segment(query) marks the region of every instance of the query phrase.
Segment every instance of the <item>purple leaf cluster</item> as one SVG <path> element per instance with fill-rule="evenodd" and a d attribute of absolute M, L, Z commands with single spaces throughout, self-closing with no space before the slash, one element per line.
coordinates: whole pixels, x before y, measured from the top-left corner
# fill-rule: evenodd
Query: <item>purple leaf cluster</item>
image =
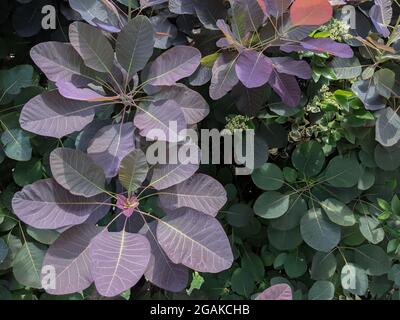
<path fill-rule="evenodd" d="M 96 1 L 90 9 L 84 6 L 89 2 L 69 1 L 88 23 L 72 22 L 69 31 L 70 43 L 49 42 L 36 45 L 31 52 L 31 57 L 47 78 L 55 83 L 56 89 L 36 96 L 25 104 L 20 117 L 21 128 L 36 134 L 60 139 L 69 135 L 80 132 L 75 148 L 57 148 L 48 156 L 52 177 L 26 186 L 13 197 L 12 208 L 20 220 L 37 229 L 57 230 L 63 233 L 50 247 L 44 258 L 44 266 L 52 266 L 55 270 L 55 287 L 46 288 L 48 293 L 60 295 L 82 291 L 94 283 L 97 290 L 102 296 L 115 296 L 134 286 L 143 276 L 161 288 L 176 292 L 185 288 L 188 280 L 188 268 L 203 272 L 219 272 L 229 268 L 234 260 L 228 238 L 215 216 L 228 199 L 222 185 L 214 179 L 202 174 L 196 174 L 200 164 L 183 163 L 148 166 L 146 159 L 144 139 L 182 144 L 177 136 L 179 132 L 203 120 L 209 114 L 209 106 L 202 96 L 178 81 L 193 75 L 200 66 L 201 54 L 198 49 L 181 44 L 155 57 L 156 38 L 152 21 L 144 16 L 138 16 L 129 21 L 121 21 L 117 15 Z M 146 211 L 144 204 L 149 197 L 158 197 L 164 216 L 158 216 Z M 98 113 L 108 109 L 116 115 L 112 123 L 98 119 Z M 107 13 L 102 20 L 90 18 L 90 10 L 101 10 Z M 111 215 L 112 219 L 107 225 L 99 224 L 100 219 Z M 118 194 L 110 191 L 114 182 L 118 184 Z M 167 126 L 170 121 L 177 122 L 177 129 Z M 164 136 L 154 135 L 154 129 L 163 132 Z M 109 32 L 118 33 L 114 39 Z"/>
<path fill-rule="evenodd" d="M 287 56 L 283 57 L 268 54 L 275 47 L 279 47 L 281 51 L 286 53 L 307 51 L 319 54 L 324 53 L 343 58 L 353 58 L 353 52 L 349 45 L 336 42 L 330 39 L 319 38 L 321 39 L 307 38 L 312 30 L 309 26 L 292 26 L 287 12 L 292 1 L 277 1 L 271 0 L 265 1 L 265 7 L 259 3 L 264 1 L 253 0 L 249 1 L 231 0 L 232 9 L 231 26 L 223 20 L 218 20 L 216 24 L 225 37 L 217 41 L 217 46 L 225 50 L 218 56 L 212 69 L 212 76 L 210 88 L 210 97 L 215 100 L 219 99 L 235 88 L 240 83 L 248 89 L 260 88 L 268 84 L 281 98 L 284 103 L 292 108 L 298 106 L 301 98 L 301 91 L 297 78 L 304 79 L 311 79 L 311 68 L 307 61 L 297 60 Z M 268 23 L 271 17 L 279 17 L 273 31 L 272 24 Z"/>

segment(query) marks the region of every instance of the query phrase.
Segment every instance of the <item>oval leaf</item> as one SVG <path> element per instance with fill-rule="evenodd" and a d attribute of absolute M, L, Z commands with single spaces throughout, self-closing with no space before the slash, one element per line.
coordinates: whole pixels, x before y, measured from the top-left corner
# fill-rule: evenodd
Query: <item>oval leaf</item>
<path fill-rule="evenodd" d="M 19 219 L 31 226 L 38 229 L 57 229 L 83 223 L 92 215 L 103 215 L 109 211 L 108 199 L 103 195 L 88 198 L 72 195 L 59 185 L 52 179 L 48 179 L 39 181 L 27 186 L 21 191 L 15 194 L 12 201 L 12 208 Z"/>
<path fill-rule="evenodd" d="M 164 208 L 172 210 L 184 207 L 191 208 L 214 217 L 225 204 L 227 200 L 226 192 L 223 186 L 216 180 L 204 174 L 196 174 L 187 180 L 168 189 L 163 190 L 159 197 L 160 203 Z"/>
<path fill-rule="evenodd" d="M 47 136 L 57 138 L 61 138 L 67 135 L 82 129 L 94 119 L 95 113 L 94 109 L 97 105 L 93 103 L 71 100 L 64 98 L 56 91 L 49 91 L 35 97 L 26 104 L 22 110 L 20 118 L 20 124 L 23 129 L 43 136 Z"/>
<path fill-rule="evenodd" d="M 195 270 L 201 272 L 217 273 L 227 269 L 232 265 L 233 260 L 233 256 L 229 241 L 221 225 L 215 218 L 202 214 L 190 209 L 183 209 L 168 213 L 163 219 L 158 221 L 157 232 L 157 238 L 161 246 L 172 261 L 177 264 L 182 264 Z"/>
<path fill-rule="evenodd" d="M 71 228 L 64 232 L 49 248 L 44 258 L 43 265 L 42 281 L 45 281 L 46 275 L 46 270 L 50 270 L 50 268 L 54 268 L 55 274 L 55 281 L 54 286 L 45 288 L 48 293 L 55 295 L 64 295 L 83 291 L 91 285 L 93 281 L 90 269 L 91 261 L 89 254 L 89 250 L 91 246 L 91 241 L 102 229 L 96 226 L 87 224 L 83 224 Z"/>
<path fill-rule="evenodd" d="M 105 176 L 103 170 L 94 163 L 89 157 L 89 156 L 80 151 L 66 148 L 57 148 L 50 155 L 50 164 L 51 170 L 56 181 L 65 188 L 75 195 L 89 197 L 94 196 L 104 191 L 105 183 Z"/>
<path fill-rule="evenodd" d="M 91 269 L 93 278 L 98 292 L 105 297 L 111 297 L 116 296 L 135 285 L 143 275 L 148 265 L 150 258 L 150 245 L 148 240 L 143 235 L 128 233 L 124 231 L 112 233 L 105 231 L 96 236 L 91 243 L 90 254 L 92 262 Z"/>

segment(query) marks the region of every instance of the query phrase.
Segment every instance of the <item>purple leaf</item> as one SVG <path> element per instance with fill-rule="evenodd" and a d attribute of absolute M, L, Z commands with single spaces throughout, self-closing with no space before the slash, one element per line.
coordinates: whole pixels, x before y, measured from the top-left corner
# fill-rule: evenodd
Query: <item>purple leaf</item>
<path fill-rule="evenodd" d="M 94 18 L 91 22 L 91 24 L 107 32 L 114 33 L 119 33 L 121 30 L 121 28 L 112 24 L 106 23 L 102 21 L 101 22 L 98 18 Z"/>
<path fill-rule="evenodd" d="M 105 101 L 110 99 L 99 93 L 93 90 L 83 86 L 81 86 L 72 77 L 71 82 L 62 80 L 58 81 L 56 85 L 60 94 L 64 97 L 68 99 L 75 100 L 96 102 Z"/>
<path fill-rule="evenodd" d="M 128 123 L 110 125 L 100 129 L 88 146 L 87 152 L 90 157 L 96 164 L 102 168 L 105 174 L 106 178 L 111 178 L 116 176 L 121 162 L 124 157 L 134 150 L 135 146 L 134 137 L 134 125 L 129 121 Z"/>
<path fill-rule="evenodd" d="M 247 88 L 255 88 L 260 87 L 267 83 L 270 78 L 272 70 L 272 65 L 271 60 L 267 57 L 261 52 L 250 50 L 246 50 L 241 53 L 239 57 L 235 66 L 236 72 L 239 79 Z"/>
<path fill-rule="evenodd" d="M 173 85 L 178 81 L 191 75 L 195 72 L 200 64 L 201 54 L 199 50 L 195 48 L 187 46 L 176 46 L 159 56 L 151 65 L 148 76 L 147 78 L 151 86 L 160 86 L 164 85 L 168 86 Z"/>
<path fill-rule="evenodd" d="M 200 66 L 194 74 L 193 74 L 189 77 L 189 81 L 191 86 L 202 86 L 209 82 L 211 80 L 212 76 L 212 69 L 207 67 Z"/>
<path fill-rule="evenodd" d="M 391 33 L 388 27 L 390 24 L 393 16 L 392 1 L 390 0 L 375 0 L 375 4 L 371 8 L 369 12 L 370 17 L 377 31 L 385 37 L 389 37 Z"/>
<path fill-rule="evenodd" d="M 88 155 L 78 150 L 63 148 L 59 148 L 50 153 L 50 165 L 53 176 L 58 183 L 73 194 L 81 196 L 90 197 L 94 196 L 100 193 L 104 192 L 105 182 L 104 171 L 93 162 Z"/>
<path fill-rule="evenodd" d="M 286 43 L 281 46 L 280 45 L 280 50 L 286 53 L 288 53 L 304 51 L 304 47 L 300 45 L 302 44 L 292 43 Z"/>
<path fill-rule="evenodd" d="M 16 193 L 12 201 L 12 205 L 14 212 L 20 220 L 33 227 L 39 229 L 57 229 L 83 223 L 92 215 L 103 215 L 109 211 L 109 201 L 105 195 L 99 195 L 94 197 L 88 198 L 73 195 L 59 185 L 52 179 L 37 181 L 31 185 L 25 186 L 22 191 Z"/>
<path fill-rule="evenodd" d="M 277 70 L 277 72 L 296 76 L 303 79 L 310 79 L 312 75 L 312 70 L 309 64 L 305 61 L 301 61 L 295 60 L 289 57 L 278 57 L 274 58 L 271 58 L 273 64 L 275 69 Z"/>
<path fill-rule="evenodd" d="M 214 100 L 218 100 L 223 97 L 236 86 L 239 81 L 237 74 L 236 76 L 235 66 L 237 59 L 235 55 L 227 53 L 222 53 L 217 59 L 213 67 L 212 72 L 212 76 L 210 88 L 210 97 Z"/>
<path fill-rule="evenodd" d="M 167 0 L 140 0 L 140 5 L 142 9 L 160 4 L 167 2 L 169 1 Z"/>
<path fill-rule="evenodd" d="M 44 136 L 59 138 L 82 129 L 94 119 L 95 113 L 94 108 L 99 104 L 93 103 L 76 101 L 67 99 L 63 97 L 56 91 L 50 91 L 35 97 L 26 104 L 22 110 L 20 118 L 20 124 L 22 128 L 28 131 Z"/>
<path fill-rule="evenodd" d="M 153 48 L 155 43 L 154 36 L 154 31 L 151 23 L 147 17 L 139 15 L 127 23 L 122 30 L 118 37 L 116 45 L 116 55 L 119 62 L 130 77 L 132 76 L 144 68 L 151 57 L 153 53 Z"/>
<path fill-rule="evenodd" d="M 204 174 L 196 174 L 185 181 L 170 188 L 163 190 L 159 197 L 161 206 L 167 209 L 172 210 L 184 207 L 192 208 L 202 213 L 212 216 L 216 216 L 219 211 L 225 204 L 227 200 L 227 195 L 223 186 L 216 180 Z"/>
<path fill-rule="evenodd" d="M 140 108 L 138 113 L 136 115 L 134 121 L 135 126 L 140 130 L 140 134 L 150 140 L 154 140 L 176 142 L 182 138 L 181 136 L 187 128 L 187 123 L 183 111 L 174 100 L 161 100 L 150 104 L 146 107 Z"/>
<path fill-rule="evenodd" d="M 120 32 L 119 22 L 120 24 L 120 17 L 118 12 L 114 5 L 109 1 L 87 0 L 69 0 L 70 7 L 78 12 L 83 19 L 92 25 L 97 26 L 108 32 Z"/>
<path fill-rule="evenodd" d="M 157 190 L 162 190 L 170 187 L 180 183 L 184 181 L 194 175 L 199 168 L 199 162 L 191 161 L 193 163 L 183 163 L 178 160 L 176 164 L 156 164 L 153 168 L 151 174 L 151 180 L 150 184 Z M 200 158 L 200 151 L 199 147 L 195 144 L 188 144 L 181 146 L 186 148 L 188 146 L 196 152 Z M 171 150 L 167 150 L 168 154 Z M 174 148 L 171 145 L 170 148 Z"/>
<path fill-rule="evenodd" d="M 89 144 L 94 137 L 100 129 L 107 125 L 111 124 L 111 120 L 103 120 L 95 119 L 93 122 L 88 125 L 80 132 L 75 141 L 76 150 L 77 149 L 81 151 L 86 152 Z"/>
<path fill-rule="evenodd" d="M 267 289 L 258 295 L 255 300 L 292 300 L 292 290 L 289 285 L 285 284 L 277 284 Z"/>
<path fill-rule="evenodd" d="M 161 87 L 161 91 L 152 97 L 157 100 L 174 100 L 181 109 L 182 110 L 187 123 L 188 125 L 196 124 L 200 122 L 209 114 L 210 110 L 209 106 L 205 99 L 198 92 L 191 89 L 182 84 L 176 84 L 175 86 L 165 87 Z"/>
<path fill-rule="evenodd" d="M 264 0 L 236 0 L 232 8 L 232 13 L 233 17 L 232 22 L 232 27 L 236 36 L 240 38 L 244 38 L 248 33 L 257 32 L 260 27 L 263 23 L 265 17 L 264 8 L 266 7 L 260 6 L 259 2 Z"/>
<path fill-rule="evenodd" d="M 111 45 L 101 31 L 90 25 L 80 22 L 73 22 L 69 28 L 69 36 L 72 45 L 80 55 L 84 61 L 85 65 L 99 72 L 105 72 L 110 73 L 113 67 L 114 55 L 114 51 Z"/>
<path fill-rule="evenodd" d="M 140 232 L 142 234 L 146 236 L 151 246 L 151 258 L 145 274 L 146 279 L 158 287 L 171 292 L 180 292 L 187 286 L 188 280 L 188 270 L 185 266 L 178 264 L 174 264 L 160 247 L 156 238 L 156 222 L 152 222 L 144 226 Z"/>
<path fill-rule="evenodd" d="M 233 256 L 229 241 L 221 225 L 215 218 L 201 214 L 191 209 L 184 208 L 176 210 L 167 214 L 163 219 L 158 221 L 157 230 L 157 238 L 161 246 L 174 264 L 182 264 L 190 268 L 200 272 L 204 272 L 217 273 L 230 268 L 233 262 Z"/>
<path fill-rule="evenodd" d="M 64 232 L 49 248 L 45 256 L 43 265 L 45 271 L 48 265 L 55 268 L 55 288 L 47 288 L 46 292 L 55 295 L 64 295 L 83 291 L 91 285 L 93 281 L 90 269 L 91 260 L 89 255 L 90 243 L 93 238 L 102 230 L 98 226 L 83 224 L 71 228 Z M 42 274 L 42 281 L 44 281 L 43 277 L 47 275 L 44 271 Z"/>
<path fill-rule="evenodd" d="M 175 42 L 177 38 L 178 34 L 178 30 L 175 24 L 171 23 L 167 15 L 161 15 L 157 16 L 152 16 L 150 19 L 152 25 L 156 34 L 154 47 L 160 49 L 167 49 L 171 47 Z"/>
<path fill-rule="evenodd" d="M 124 231 L 113 233 L 105 231 L 96 236 L 91 243 L 90 254 L 92 261 L 92 266 L 91 270 L 97 291 L 103 296 L 108 297 L 116 296 L 135 285 L 143 275 L 148 265 L 150 258 L 150 245 L 148 240 L 143 235 L 128 233 Z"/>
<path fill-rule="evenodd" d="M 227 47 L 230 45 L 234 44 L 237 45 L 235 46 L 240 45 L 235 35 L 233 34 L 231 29 L 229 25 L 223 20 L 218 20 L 216 24 L 217 26 L 222 32 L 225 36 L 224 40 L 225 38 L 226 43 L 220 47 Z"/>
<path fill-rule="evenodd" d="M 343 58 L 352 58 L 354 55 L 354 53 L 350 46 L 346 44 L 338 43 L 328 38 L 321 38 L 315 39 L 313 38 L 308 40 L 301 42 L 302 47 L 307 50 L 313 52 L 317 53 L 321 53 L 326 52 L 332 55 Z"/>
<path fill-rule="evenodd" d="M 196 14 L 201 23 L 204 25 L 206 29 L 217 30 L 218 28 L 216 25 L 217 20 L 221 19 L 225 19 L 227 15 L 227 10 L 223 1 L 207 0 L 193 0 Z"/>
<path fill-rule="evenodd" d="M 313 31 L 317 30 L 320 26 L 321 25 L 303 25 L 297 26 L 299 25 L 293 25 L 293 24 L 289 16 L 290 15 L 285 15 L 281 18 L 283 19 L 282 24 L 279 31 L 284 39 L 288 39 L 296 41 L 300 41 L 308 37 Z M 272 26 L 271 32 L 275 32 Z"/>
<path fill-rule="evenodd" d="M 183 14 L 196 15 L 194 4 L 194 0 L 170 0 L 169 3 L 169 10 L 174 13 L 179 14 Z"/>
<path fill-rule="evenodd" d="M 71 80 L 72 76 L 76 74 L 80 74 L 83 66 L 83 61 L 79 55 L 70 44 L 58 42 L 43 42 L 32 48 L 30 54 L 32 59 L 35 63 L 45 74 L 48 79 L 55 82 L 63 80 L 67 81 Z"/>
<path fill-rule="evenodd" d="M 262 0 L 260 1 L 265 1 L 268 15 L 270 15 L 275 17 L 279 17 L 286 13 L 289 7 L 292 2 L 292 0 Z"/>
<path fill-rule="evenodd" d="M 275 92 L 281 97 L 283 102 L 287 105 L 291 107 L 295 107 L 299 105 L 301 97 L 301 91 L 297 81 L 294 76 L 281 73 L 277 72 L 275 68 L 270 77 L 269 83 Z"/>

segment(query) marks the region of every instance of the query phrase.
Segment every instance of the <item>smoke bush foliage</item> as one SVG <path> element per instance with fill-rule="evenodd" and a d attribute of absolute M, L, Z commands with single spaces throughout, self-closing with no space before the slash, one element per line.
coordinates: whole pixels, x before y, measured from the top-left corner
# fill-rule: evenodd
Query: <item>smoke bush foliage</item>
<path fill-rule="evenodd" d="M 30 1 L 13 6 L 6 0 L 0 22 L 7 25 L 10 18 L 18 36 L 29 39 L 31 64 L 17 49 L 1 40 L 0 103 L 0 174 L 0 298 L 47 298 L 58 294 L 70 299 L 105 297 L 149 297 L 239 298 L 270 300 L 357 298 L 400 299 L 400 199 L 400 167 L 399 68 L 400 32 L 399 8 L 389 0 L 362 1 L 322 0 L 103 0 L 70 0 L 57 6 L 61 27 L 51 32 L 24 28 L 20 20 L 38 4 Z M 192 128 L 255 129 L 255 169 L 250 177 L 235 177 L 233 166 L 179 162 L 175 164 L 149 164 L 145 154 L 165 142 L 168 149 L 199 154 L 199 147 L 191 142 L 179 140 L 179 131 Z M 14 279 L 19 284 L 15 290 L 10 285 Z M 41 6 L 54 2 L 42 1 Z"/>

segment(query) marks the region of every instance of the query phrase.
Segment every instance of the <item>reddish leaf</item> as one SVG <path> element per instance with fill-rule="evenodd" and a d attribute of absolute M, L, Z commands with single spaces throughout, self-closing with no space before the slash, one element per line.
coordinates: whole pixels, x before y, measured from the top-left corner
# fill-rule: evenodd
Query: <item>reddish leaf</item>
<path fill-rule="evenodd" d="M 307 25 L 320 25 L 324 24 L 329 21 L 332 17 L 333 13 L 333 8 L 328 0 L 296 0 L 291 7 L 290 12 L 291 20 L 294 25 L 302 26 Z"/>
<path fill-rule="evenodd" d="M 267 8 L 264 0 L 256 0 L 261 9 L 266 16 L 267 14 Z"/>

